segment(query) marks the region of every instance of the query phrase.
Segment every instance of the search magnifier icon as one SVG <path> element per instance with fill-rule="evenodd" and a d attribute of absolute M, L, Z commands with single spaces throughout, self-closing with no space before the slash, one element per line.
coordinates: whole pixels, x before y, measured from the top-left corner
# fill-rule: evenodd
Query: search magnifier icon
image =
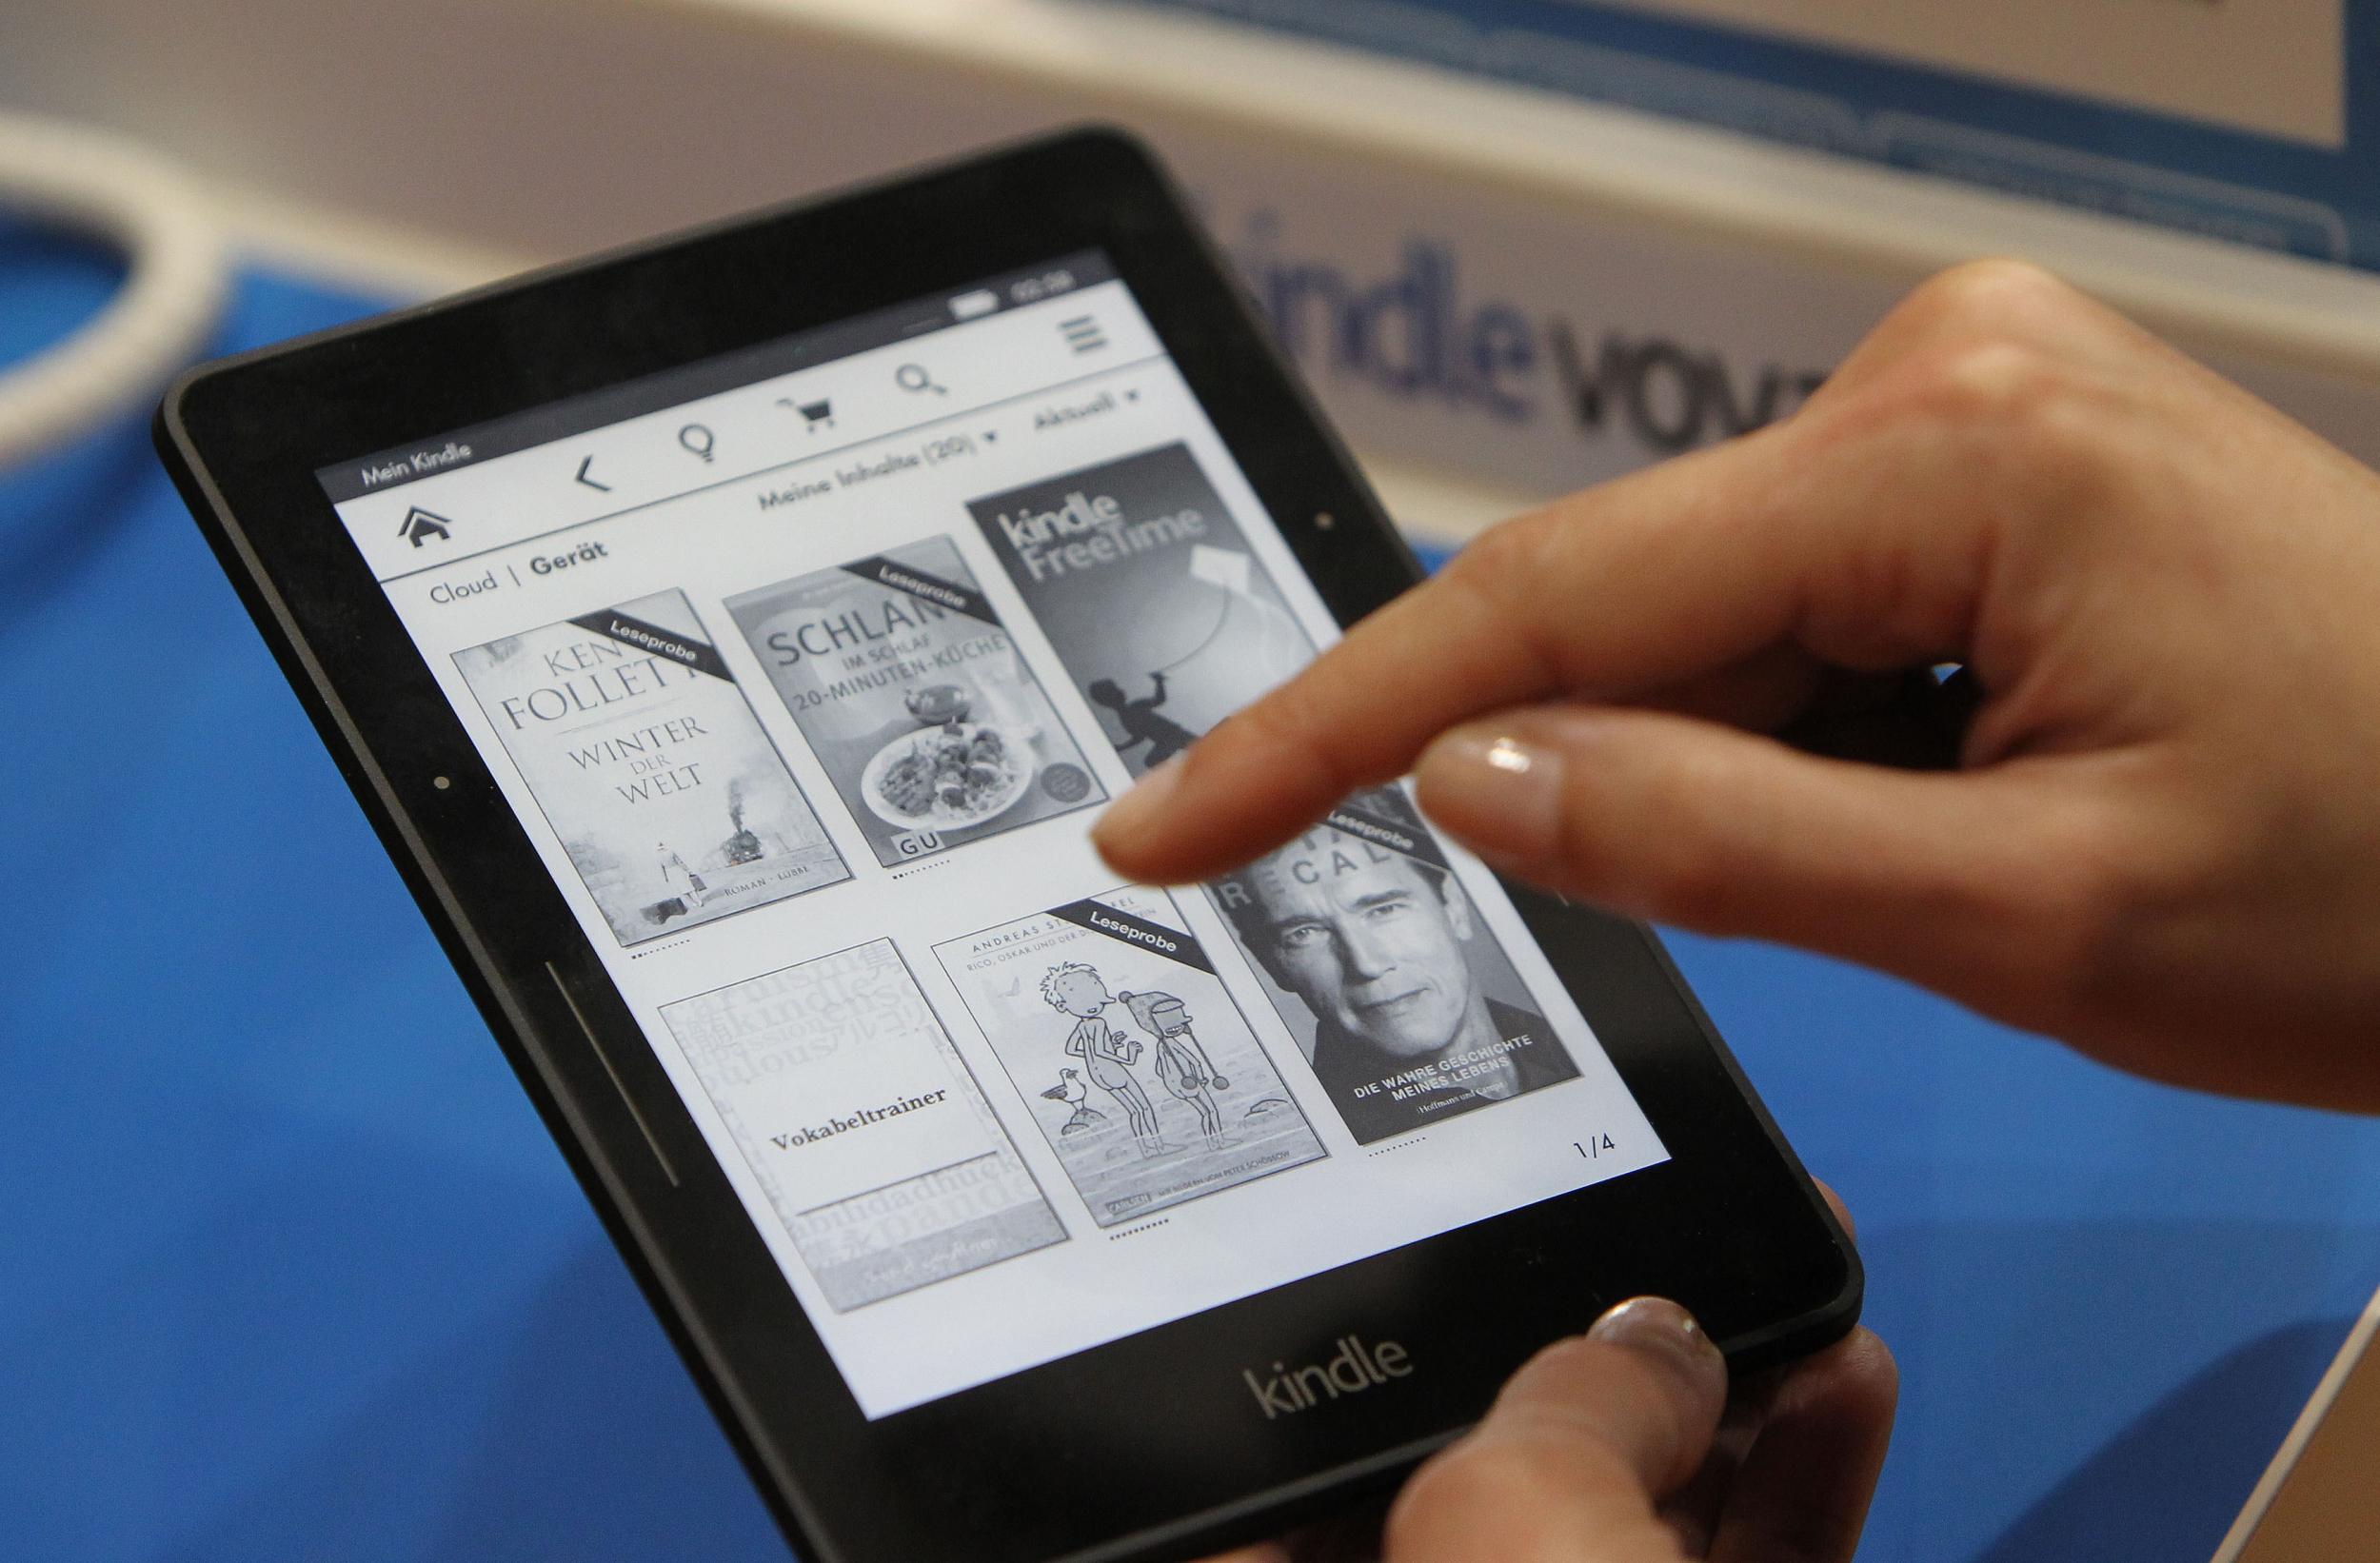
<path fill-rule="evenodd" d="M 901 366 L 896 371 L 896 382 L 901 388 L 913 393 L 930 391 L 938 395 L 947 395 L 946 387 L 935 382 L 926 368 L 921 365 L 912 363 Z"/>

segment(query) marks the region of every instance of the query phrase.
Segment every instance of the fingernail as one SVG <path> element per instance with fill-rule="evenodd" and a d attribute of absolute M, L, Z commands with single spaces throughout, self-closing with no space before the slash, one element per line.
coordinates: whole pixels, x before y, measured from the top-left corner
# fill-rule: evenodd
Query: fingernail
<path fill-rule="evenodd" d="M 1166 808 L 1180 781 L 1184 756 L 1176 755 L 1146 773 L 1104 812 L 1092 828 L 1093 842 L 1101 850 L 1129 845 L 1160 824 Z"/>
<path fill-rule="evenodd" d="M 1692 1378 L 1716 1380 L 1723 1386 L 1725 1375 L 1724 1357 L 1692 1314 L 1681 1306 L 1663 1297 L 1644 1296 L 1624 1301 L 1606 1312 L 1587 1332 L 1589 1338 L 1667 1361 Z"/>
<path fill-rule="evenodd" d="M 1516 733 L 1488 724 L 1458 728 L 1434 741 L 1416 769 L 1421 803 L 1433 818 L 1482 856 L 1494 860 L 1527 860 L 1550 852 L 1558 841 L 1564 762 L 1560 753 L 1533 742 Z"/>

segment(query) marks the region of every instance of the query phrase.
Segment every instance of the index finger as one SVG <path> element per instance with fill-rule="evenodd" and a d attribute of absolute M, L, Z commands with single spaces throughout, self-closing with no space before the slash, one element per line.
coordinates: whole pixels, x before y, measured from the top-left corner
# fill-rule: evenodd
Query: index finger
<path fill-rule="evenodd" d="M 1973 434 L 1956 416 L 1879 425 L 1859 402 L 1844 402 L 1820 418 L 1794 421 L 1581 493 L 1490 530 L 1436 576 L 1364 620 L 1303 671 L 1229 720 L 1113 807 L 1093 833 L 1110 865 L 1142 881 L 1178 882 L 1211 877 L 1281 844 L 1349 792 L 1404 775 L 1433 737 L 1472 716 L 1550 698 L 1624 700 L 1725 668 L 1789 640 L 1843 665 L 1884 668 L 1936 655 L 1963 636 L 1981 568 L 1974 539 Z M 1924 514 L 1924 526 L 1891 526 L 1894 512 Z"/>

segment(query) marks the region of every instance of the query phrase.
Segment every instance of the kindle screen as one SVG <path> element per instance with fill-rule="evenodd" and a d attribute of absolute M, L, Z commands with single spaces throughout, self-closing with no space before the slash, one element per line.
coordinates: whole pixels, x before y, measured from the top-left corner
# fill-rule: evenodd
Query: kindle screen
<path fill-rule="evenodd" d="M 1087 841 L 1095 814 L 1136 778 L 1306 663 L 1337 626 L 1106 257 L 1093 251 L 324 469 L 317 475 L 869 1417 L 880 1416 L 1664 1159 L 1666 1152 L 1491 874 L 1430 832 L 1399 788 L 1359 793 L 1272 858 L 1192 892 L 1117 883 Z"/>

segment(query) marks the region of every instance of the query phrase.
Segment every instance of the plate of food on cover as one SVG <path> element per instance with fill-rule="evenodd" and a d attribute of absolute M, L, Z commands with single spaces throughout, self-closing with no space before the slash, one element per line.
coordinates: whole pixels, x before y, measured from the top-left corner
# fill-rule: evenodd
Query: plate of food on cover
<path fill-rule="evenodd" d="M 872 810 L 888 823 L 914 830 L 949 830 L 985 822 L 1012 807 L 1026 792 L 1036 768 L 1025 743 L 995 725 L 953 720 L 899 736 L 873 756 L 862 773 L 861 793 Z"/>

